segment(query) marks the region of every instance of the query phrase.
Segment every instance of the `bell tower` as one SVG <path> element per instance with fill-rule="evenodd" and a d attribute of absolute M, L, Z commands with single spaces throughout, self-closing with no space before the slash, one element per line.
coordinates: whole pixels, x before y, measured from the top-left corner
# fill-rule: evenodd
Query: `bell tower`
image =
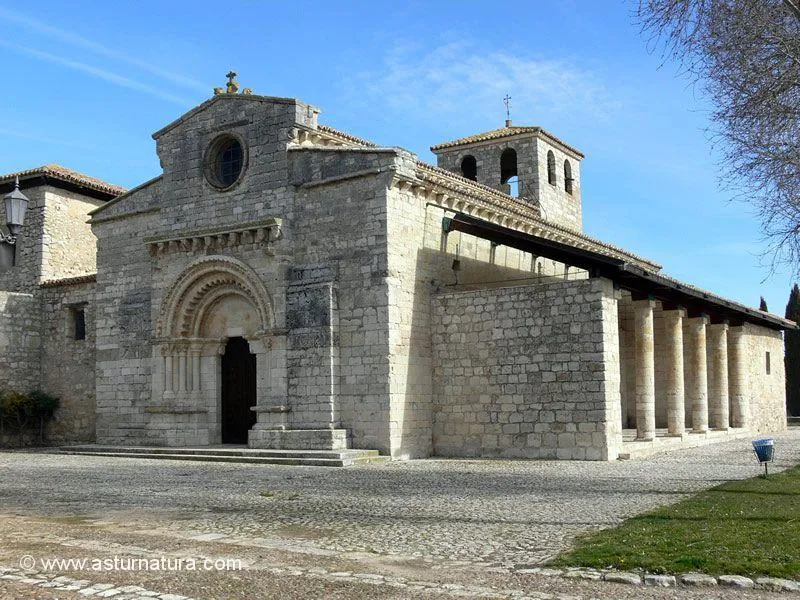
<path fill-rule="evenodd" d="M 530 126 L 515 126 L 508 117 L 504 127 L 432 146 L 431 150 L 437 157 L 437 163 L 439 167 L 518 198 L 537 208 L 544 219 L 577 231 L 582 231 L 580 164 L 584 156 L 580 151 L 568 145 L 540 127 Z"/>

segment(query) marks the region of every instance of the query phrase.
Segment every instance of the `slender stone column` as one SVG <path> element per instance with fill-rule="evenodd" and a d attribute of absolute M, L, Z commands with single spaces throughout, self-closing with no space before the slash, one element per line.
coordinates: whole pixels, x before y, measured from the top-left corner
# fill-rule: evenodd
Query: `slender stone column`
<path fill-rule="evenodd" d="M 192 366 L 192 391 L 197 392 L 201 390 L 201 373 L 200 348 L 193 348 L 191 352 Z"/>
<path fill-rule="evenodd" d="M 725 430 L 729 428 L 728 358 L 727 339 L 728 323 L 708 325 L 707 340 L 711 364 L 709 366 L 709 424 L 712 429 Z"/>
<path fill-rule="evenodd" d="M 738 326 L 728 328 L 728 369 L 729 391 L 731 402 L 731 416 L 732 426 L 738 428 L 749 427 L 749 405 L 747 393 L 747 374 L 744 327 Z"/>
<path fill-rule="evenodd" d="M 683 347 L 683 326 L 684 310 L 670 310 L 664 312 L 665 354 L 664 358 L 666 379 L 667 420 L 668 436 L 682 436 L 685 432 L 684 372 Z"/>
<path fill-rule="evenodd" d="M 173 355 L 169 353 L 165 358 L 165 392 L 172 392 L 174 389 Z"/>
<path fill-rule="evenodd" d="M 162 355 L 159 357 L 160 363 L 160 379 L 161 391 L 163 392 L 168 390 L 171 383 L 168 378 L 170 374 L 167 371 L 167 367 L 168 357 Z"/>
<path fill-rule="evenodd" d="M 187 358 L 185 349 L 180 349 L 179 360 L 179 365 L 178 374 L 179 380 L 178 385 L 178 389 L 181 393 L 186 391 L 186 383 L 187 377 L 186 373 L 187 369 L 186 368 L 187 364 L 186 359 Z"/>
<path fill-rule="evenodd" d="M 655 436 L 655 378 L 654 355 L 654 323 L 653 310 L 655 302 L 651 300 L 634 301 L 634 322 L 635 354 L 634 358 L 637 440 L 653 440 Z"/>
<path fill-rule="evenodd" d="M 685 370 L 686 380 L 686 395 L 687 403 L 691 402 L 692 412 L 692 432 L 697 433 L 705 433 L 708 429 L 708 399 L 706 345 L 706 328 L 708 317 L 702 316 L 688 319 L 689 333 L 687 341 L 688 347 L 688 363 Z"/>

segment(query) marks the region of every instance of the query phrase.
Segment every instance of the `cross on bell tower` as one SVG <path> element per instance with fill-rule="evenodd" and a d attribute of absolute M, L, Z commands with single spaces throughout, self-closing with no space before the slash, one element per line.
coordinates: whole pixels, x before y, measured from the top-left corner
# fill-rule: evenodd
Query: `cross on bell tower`
<path fill-rule="evenodd" d="M 503 100 L 506 108 L 506 117 L 505 126 L 510 127 L 512 123 L 510 116 L 511 97 L 507 93 Z"/>

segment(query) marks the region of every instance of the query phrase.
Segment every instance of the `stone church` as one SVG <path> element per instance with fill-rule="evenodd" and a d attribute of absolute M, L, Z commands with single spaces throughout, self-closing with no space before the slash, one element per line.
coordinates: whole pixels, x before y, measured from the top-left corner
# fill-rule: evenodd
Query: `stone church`
<path fill-rule="evenodd" d="M 0 243 L 0 389 L 42 389 L 62 399 L 50 439 L 127 446 L 198 446 L 236 444 L 275 449 L 376 449 L 390 457 L 471 456 L 614 460 L 631 444 L 654 445 L 665 439 L 688 445 L 718 432 L 749 434 L 780 431 L 786 426 L 782 331 L 795 324 L 664 276 L 656 263 L 582 233 L 582 152 L 539 127 L 513 125 L 432 146 L 439 166 L 428 165 L 406 150 L 378 145 L 318 123 L 319 109 L 295 99 L 240 93 L 232 76 L 227 88 L 154 133 L 162 173 L 128 191 L 53 164 L 0 177 L 0 195 L 13 194 L 16 178 L 29 203 L 14 244 Z"/>

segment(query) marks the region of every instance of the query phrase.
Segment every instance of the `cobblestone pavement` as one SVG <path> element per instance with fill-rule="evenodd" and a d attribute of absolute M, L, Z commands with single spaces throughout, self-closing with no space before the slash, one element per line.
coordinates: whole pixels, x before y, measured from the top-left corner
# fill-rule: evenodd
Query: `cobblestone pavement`
<path fill-rule="evenodd" d="M 38 558 L 45 550 L 63 554 L 65 548 L 87 555 L 117 554 L 150 556 L 183 545 L 196 557 L 213 549 L 221 555 L 247 557 L 247 575 L 237 575 L 242 583 L 257 572 L 270 573 L 270 582 L 294 571 L 317 582 L 310 589 L 331 586 L 326 595 L 349 597 L 405 597 L 415 594 L 518 597 L 509 583 L 514 567 L 538 565 L 568 547 L 577 533 L 613 525 L 633 514 L 684 498 L 687 494 L 728 480 L 753 476 L 760 471 L 747 441 L 735 441 L 631 461 L 597 462 L 435 460 L 388 463 L 348 469 L 162 461 L 10 452 L 0 453 L 0 510 L 3 514 L 1 566 L 18 567 L 13 558 L 31 544 Z M 542 595 L 577 592 L 598 598 L 615 588 L 614 597 L 628 597 L 624 586 L 591 582 L 537 582 Z M 800 462 L 800 429 L 776 436 L 777 460 L 772 470 Z M 192 597 L 237 597 L 228 593 L 216 596 L 211 583 L 198 591 L 184 586 L 182 593 Z M 133 577 L 119 583 L 172 593 L 172 588 L 149 586 Z M 643 589 L 631 597 L 645 597 Z"/>

